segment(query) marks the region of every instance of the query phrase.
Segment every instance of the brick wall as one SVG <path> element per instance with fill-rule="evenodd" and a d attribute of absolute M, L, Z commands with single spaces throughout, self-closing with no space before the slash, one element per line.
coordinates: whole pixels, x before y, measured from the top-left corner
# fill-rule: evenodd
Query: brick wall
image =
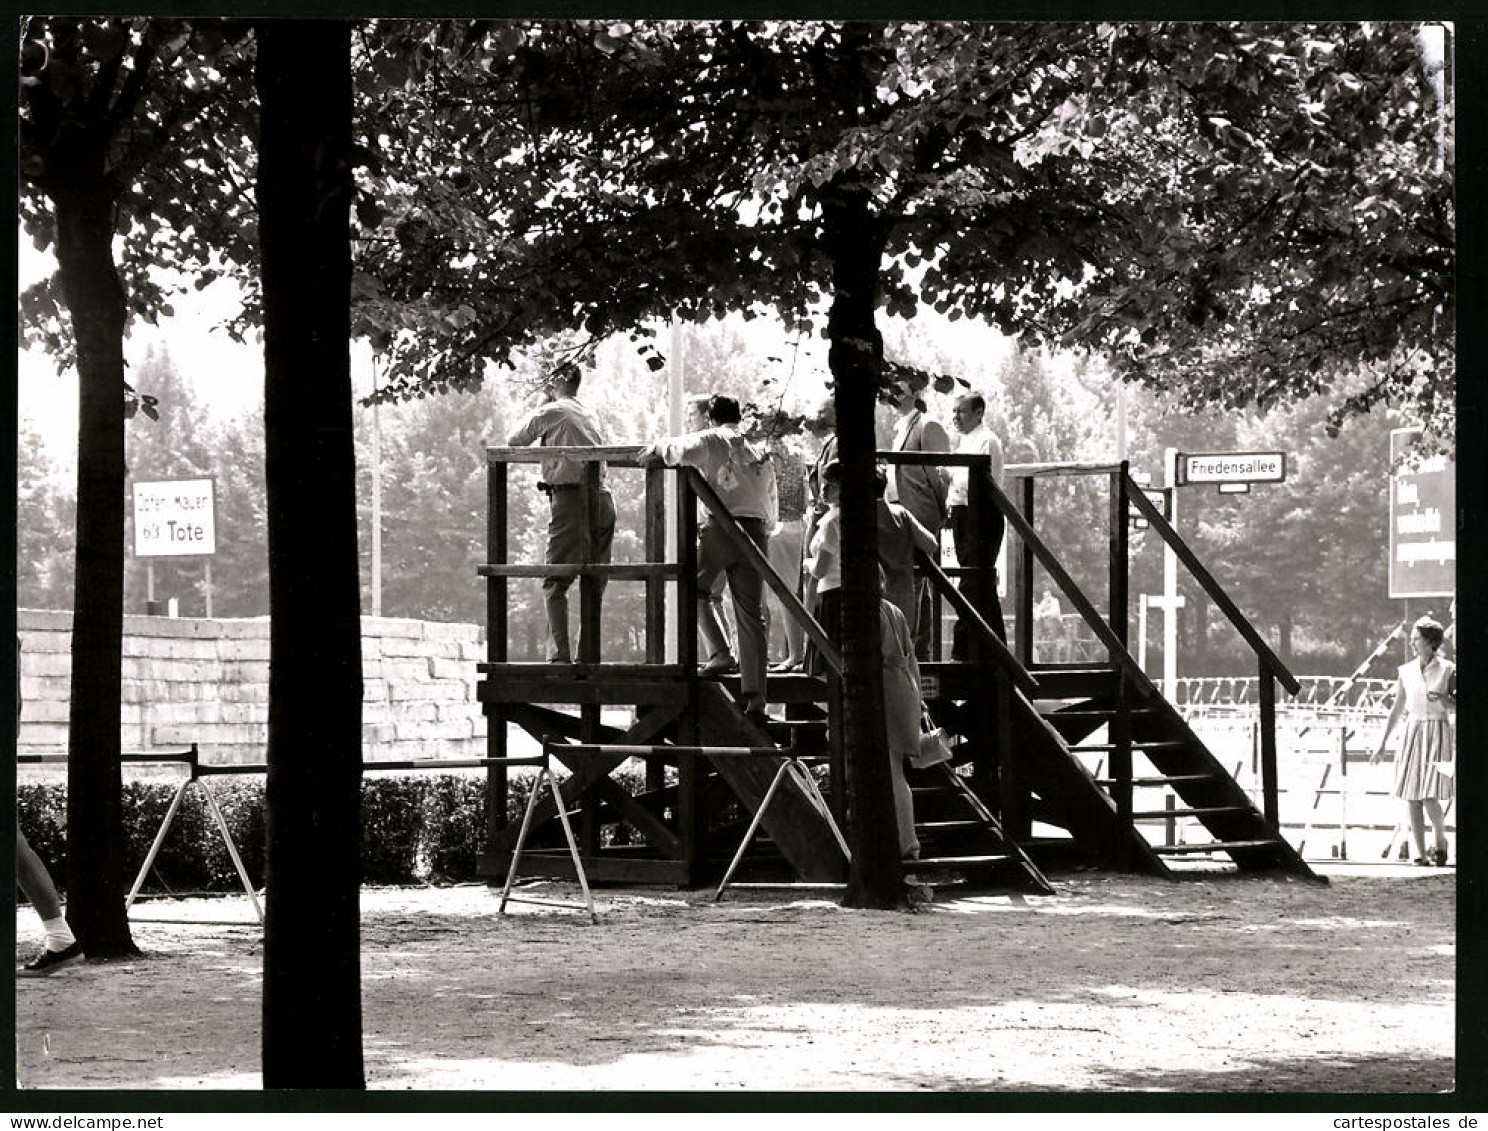
<path fill-rule="evenodd" d="M 126 752 L 198 744 L 203 762 L 241 764 L 266 761 L 269 661 L 269 623 L 266 617 L 235 620 L 128 616 L 124 619 L 121 741 Z M 475 625 L 364 617 L 362 642 L 364 673 L 363 741 L 366 760 L 479 757 L 485 753 L 486 723 L 476 697 L 477 663 L 485 658 L 484 629 Z M 21 679 L 24 702 L 19 751 L 54 754 L 66 750 L 71 666 L 71 613 L 18 610 L 18 629 L 22 644 Z"/>

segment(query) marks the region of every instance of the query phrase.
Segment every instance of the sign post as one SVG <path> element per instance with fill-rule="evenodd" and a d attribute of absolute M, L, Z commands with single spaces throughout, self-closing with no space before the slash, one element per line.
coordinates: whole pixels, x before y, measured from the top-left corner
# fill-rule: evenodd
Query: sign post
<path fill-rule="evenodd" d="M 1177 557 L 1174 548 L 1165 542 L 1164 546 L 1163 635 L 1163 694 L 1170 702 L 1177 703 L 1177 619 L 1179 607 L 1179 598 L 1177 590 Z M 1178 520 L 1176 487 L 1180 481 L 1181 454 L 1174 448 L 1166 448 L 1164 455 L 1164 485 L 1169 501 L 1168 522 L 1176 531 Z"/>
<path fill-rule="evenodd" d="M 1165 484 L 1170 501 L 1169 522 L 1177 529 L 1177 487 L 1204 484 L 1213 484 L 1221 494 L 1248 494 L 1252 483 L 1282 482 L 1288 477 L 1286 452 L 1231 452 L 1185 453 L 1167 447 L 1164 458 Z M 1164 662 L 1163 691 L 1165 696 L 1175 701 L 1177 669 L 1177 612 L 1184 604 L 1177 592 L 1177 559 L 1172 546 L 1165 546 L 1164 563 L 1164 593 L 1161 601 L 1148 599 L 1148 607 L 1162 606 L 1164 613 Z"/>
<path fill-rule="evenodd" d="M 1214 483 L 1224 493 L 1244 493 L 1246 489 L 1239 485 L 1257 482 L 1283 482 L 1286 478 L 1286 454 L 1282 452 L 1219 452 L 1215 453 L 1181 453 L 1178 461 L 1177 484 L 1183 486 Z"/>
<path fill-rule="evenodd" d="M 132 490 L 135 556 L 143 558 L 168 557 L 200 557 L 205 559 L 205 588 L 206 616 L 211 617 L 210 555 L 215 554 L 215 481 L 210 478 L 182 478 L 151 481 L 134 481 Z M 153 563 L 147 563 L 147 603 L 154 609 Z"/>

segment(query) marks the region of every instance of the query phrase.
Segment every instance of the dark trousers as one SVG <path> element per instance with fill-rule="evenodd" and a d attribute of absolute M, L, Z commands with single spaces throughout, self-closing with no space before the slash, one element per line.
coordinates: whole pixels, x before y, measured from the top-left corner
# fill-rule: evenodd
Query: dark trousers
<path fill-rule="evenodd" d="M 982 537 L 976 540 L 972 537 L 970 508 L 963 505 L 950 507 L 950 515 L 953 543 L 959 567 L 985 567 L 978 574 L 961 578 L 958 588 L 1001 640 L 1006 643 L 1006 634 L 997 588 L 998 581 L 996 563 L 1004 534 L 1006 521 L 1003 515 L 995 511 L 984 516 L 982 526 Z M 953 633 L 952 659 L 962 660 L 971 658 L 971 642 L 974 631 L 958 617 Z"/>

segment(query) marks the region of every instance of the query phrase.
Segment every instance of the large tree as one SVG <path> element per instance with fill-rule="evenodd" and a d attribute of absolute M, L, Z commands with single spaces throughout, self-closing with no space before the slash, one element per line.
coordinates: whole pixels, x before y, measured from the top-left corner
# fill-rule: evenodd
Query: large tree
<path fill-rule="evenodd" d="M 350 211 L 353 193 L 352 98 L 349 22 L 269 19 L 256 23 L 256 82 L 261 108 L 258 187 L 262 273 L 271 627 L 263 1057 L 264 1086 L 363 1088 L 359 948 L 359 875 L 362 682 L 350 343 Z"/>
<path fill-rule="evenodd" d="M 875 312 L 911 314 L 919 304 L 989 321 L 1026 342 L 1098 348 L 1119 373 L 1197 402 L 1267 406 L 1321 391 L 1367 362 L 1381 378 L 1352 408 L 1383 395 L 1405 396 L 1449 424 L 1452 228 L 1449 176 L 1437 155 L 1437 124 L 1445 118 L 1414 28 L 1402 25 L 578 23 L 481 23 L 388 27 L 383 45 L 418 40 L 426 48 L 398 94 L 411 142 L 392 158 L 382 187 L 387 214 L 365 310 L 388 346 L 391 396 L 469 385 L 525 335 L 574 325 L 598 336 L 668 313 L 697 318 L 764 306 L 829 335 L 844 465 L 845 577 L 847 715 L 857 810 L 870 821 L 884 810 L 871 562 L 871 407 L 884 371 Z M 848 901 L 871 904 L 897 898 L 895 868 L 864 845 Z"/>
<path fill-rule="evenodd" d="M 131 318 L 170 312 L 165 293 L 148 269 L 165 247 L 178 263 L 204 262 L 219 248 L 241 246 L 213 226 L 236 217 L 231 184 L 207 171 L 223 168 L 222 154 L 242 132 L 221 114 L 220 92 L 245 76 L 234 54 L 239 32 L 217 20 L 195 29 L 178 20 L 34 18 L 26 21 L 21 48 L 19 159 L 22 222 L 38 246 L 56 251 L 57 273 L 22 294 L 23 325 L 62 362 L 75 362 L 79 379 L 77 528 L 68 768 L 69 918 L 90 957 L 108 957 L 135 951 L 125 913 L 125 861 L 120 804 L 120 700 L 124 554 L 125 416 L 144 403 L 126 381 L 122 341 Z M 121 237 L 127 253 L 115 260 L 115 241 Z"/>

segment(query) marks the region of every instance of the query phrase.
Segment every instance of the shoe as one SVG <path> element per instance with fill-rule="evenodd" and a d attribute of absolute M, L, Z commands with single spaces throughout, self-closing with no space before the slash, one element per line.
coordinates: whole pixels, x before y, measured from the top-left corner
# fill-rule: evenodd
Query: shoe
<path fill-rule="evenodd" d="M 573 663 L 571 656 L 559 655 L 550 655 L 547 659 L 548 664 L 563 664 L 568 665 Z"/>
<path fill-rule="evenodd" d="M 780 674 L 785 673 L 798 672 L 802 670 L 804 665 L 802 661 L 783 660 L 770 665 L 768 670 L 772 673 Z"/>
<path fill-rule="evenodd" d="M 736 658 L 732 656 L 726 656 L 708 660 L 700 668 L 700 675 L 719 675 L 733 673 L 738 671 L 738 663 Z"/>
<path fill-rule="evenodd" d="M 1412 863 L 1417 866 L 1429 866 L 1433 863 L 1433 859 L 1424 856 L 1413 858 Z"/>
<path fill-rule="evenodd" d="M 23 977 L 35 977 L 46 976 L 57 970 L 80 961 L 85 957 L 81 942 L 75 940 L 72 945 L 61 951 L 44 950 L 35 958 L 24 965 L 18 976 Z"/>
<path fill-rule="evenodd" d="M 1431 861 L 1434 866 L 1445 867 L 1447 863 L 1447 852 L 1445 848 L 1434 850 L 1431 856 Z"/>

